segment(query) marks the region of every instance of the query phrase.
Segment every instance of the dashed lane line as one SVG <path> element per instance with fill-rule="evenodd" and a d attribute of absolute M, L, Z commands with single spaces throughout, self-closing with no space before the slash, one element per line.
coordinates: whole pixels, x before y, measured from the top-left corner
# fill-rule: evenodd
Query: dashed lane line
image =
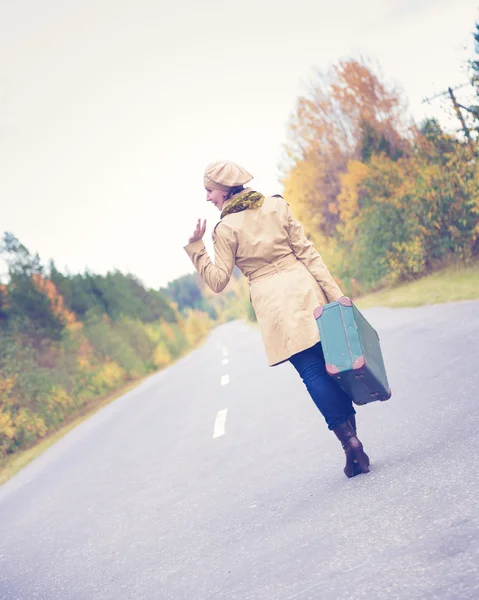
<path fill-rule="evenodd" d="M 223 409 L 218 412 L 215 421 L 213 436 L 213 439 L 223 436 L 225 433 L 225 426 L 227 411 L 229 409 Z"/>

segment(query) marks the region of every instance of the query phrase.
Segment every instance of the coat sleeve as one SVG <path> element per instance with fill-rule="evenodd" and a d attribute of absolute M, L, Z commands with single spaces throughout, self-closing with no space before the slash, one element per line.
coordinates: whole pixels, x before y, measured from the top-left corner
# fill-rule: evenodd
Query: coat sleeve
<path fill-rule="evenodd" d="M 210 258 L 202 240 L 187 245 L 184 248 L 194 265 L 197 271 L 205 282 L 214 292 L 219 293 L 226 287 L 231 277 L 235 263 L 236 251 L 236 245 L 233 234 L 226 227 L 222 227 L 220 223 L 216 228 L 213 234 L 214 250 L 214 263 Z"/>
<path fill-rule="evenodd" d="M 320 255 L 310 240 L 307 239 L 302 225 L 295 217 L 289 205 L 286 205 L 287 209 L 287 223 L 286 228 L 289 238 L 290 244 L 296 256 L 310 271 L 325 293 L 329 302 L 339 299 L 343 294 Z"/>

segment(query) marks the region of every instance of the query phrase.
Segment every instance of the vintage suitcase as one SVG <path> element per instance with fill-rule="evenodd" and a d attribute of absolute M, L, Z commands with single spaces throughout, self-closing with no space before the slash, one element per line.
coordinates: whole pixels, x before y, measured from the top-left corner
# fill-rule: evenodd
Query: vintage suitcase
<path fill-rule="evenodd" d="M 385 401 L 391 397 L 391 391 L 389 387 L 384 363 L 379 342 L 378 334 L 349 298 L 345 297 L 334 302 L 317 308 L 314 313 L 319 330 L 327 371 L 350 396 L 355 404 L 361 405 L 376 401 Z"/>

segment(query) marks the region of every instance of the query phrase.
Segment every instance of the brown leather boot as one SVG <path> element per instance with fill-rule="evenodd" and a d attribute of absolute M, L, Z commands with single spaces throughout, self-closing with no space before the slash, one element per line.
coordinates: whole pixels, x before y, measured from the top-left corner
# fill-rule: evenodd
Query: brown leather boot
<path fill-rule="evenodd" d="M 352 427 L 354 431 L 354 433 L 357 437 L 356 415 L 355 414 L 351 414 L 348 418 L 348 420 Z M 357 462 L 353 462 L 353 475 L 351 476 L 355 476 L 363 472 L 362 471 L 361 468 Z M 365 454 L 367 460 L 368 467 L 370 463 L 369 458 L 367 454 Z"/>
<path fill-rule="evenodd" d="M 361 473 L 365 473 L 369 472 L 369 459 L 366 453 L 364 452 L 362 444 L 356 435 L 356 433 L 349 420 L 334 429 L 333 431 L 341 443 L 346 455 L 346 464 L 344 470 L 345 475 L 350 478 Z"/>

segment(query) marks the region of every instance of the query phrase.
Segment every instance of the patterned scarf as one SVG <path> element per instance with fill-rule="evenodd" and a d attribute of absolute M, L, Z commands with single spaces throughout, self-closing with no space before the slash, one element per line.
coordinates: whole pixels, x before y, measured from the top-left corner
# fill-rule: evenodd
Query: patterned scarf
<path fill-rule="evenodd" d="M 249 190 L 242 192 L 233 199 L 223 210 L 220 217 L 222 218 L 230 214 L 240 212 L 247 209 L 259 209 L 263 204 L 264 200 L 264 196 L 258 192 Z"/>

